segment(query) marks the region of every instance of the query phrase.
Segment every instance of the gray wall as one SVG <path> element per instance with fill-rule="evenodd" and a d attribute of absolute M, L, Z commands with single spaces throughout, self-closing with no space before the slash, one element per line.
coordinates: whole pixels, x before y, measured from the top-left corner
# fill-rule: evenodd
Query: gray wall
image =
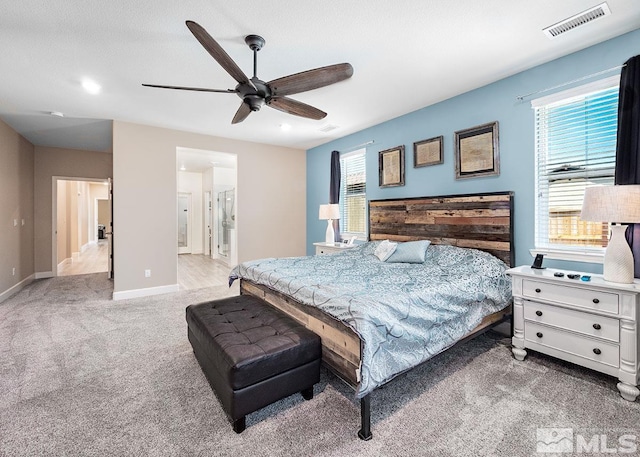
<path fill-rule="evenodd" d="M 114 120 L 113 143 L 114 204 L 114 257 L 115 265 L 114 298 L 120 298 L 166 292 L 177 289 L 177 186 L 176 147 L 182 147 L 237 154 L 237 185 L 238 261 L 275 256 L 304 255 L 306 232 L 305 216 L 306 186 L 306 158 L 305 151 L 122 122 Z M 143 272 L 151 268 L 151 277 L 146 278 Z"/>
<path fill-rule="evenodd" d="M 4 293 L 21 282 L 30 278 L 35 273 L 34 264 L 34 149 L 33 145 L 17 133 L 4 122 L 0 121 L 0 300 L 6 297 Z M 18 221 L 18 226 L 14 226 L 14 219 Z M 13 268 L 17 269 L 14 276 Z"/>

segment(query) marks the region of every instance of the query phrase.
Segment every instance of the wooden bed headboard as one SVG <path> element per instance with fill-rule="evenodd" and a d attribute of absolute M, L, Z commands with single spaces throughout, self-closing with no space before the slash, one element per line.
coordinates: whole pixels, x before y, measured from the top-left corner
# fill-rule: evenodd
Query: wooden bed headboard
<path fill-rule="evenodd" d="M 401 199 L 377 200 L 369 201 L 369 240 L 382 240 L 407 241 L 427 239 L 434 244 L 445 244 L 478 249 L 486 251 L 501 259 L 511 267 L 515 266 L 515 252 L 513 226 L 514 192 L 497 192 L 493 193 L 424 197 Z"/>

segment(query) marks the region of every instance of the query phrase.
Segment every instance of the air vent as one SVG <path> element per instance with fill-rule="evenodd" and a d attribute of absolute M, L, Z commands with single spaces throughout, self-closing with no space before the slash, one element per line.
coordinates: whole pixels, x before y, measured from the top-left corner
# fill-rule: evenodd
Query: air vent
<path fill-rule="evenodd" d="M 597 19 L 612 14 L 606 2 L 599 5 L 564 20 L 544 29 L 543 32 L 551 39 L 552 39 L 564 33 L 593 21 Z"/>
<path fill-rule="evenodd" d="M 339 128 L 339 126 L 331 124 L 328 124 L 324 126 L 320 128 L 319 127 L 319 131 L 324 132 L 322 133 L 327 133 L 338 128 Z"/>

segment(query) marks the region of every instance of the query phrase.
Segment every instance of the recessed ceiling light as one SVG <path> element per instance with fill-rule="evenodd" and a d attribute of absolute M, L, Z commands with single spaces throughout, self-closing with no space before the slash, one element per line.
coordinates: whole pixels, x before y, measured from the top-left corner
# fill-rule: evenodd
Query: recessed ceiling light
<path fill-rule="evenodd" d="M 82 86 L 85 90 L 87 92 L 94 95 L 100 93 L 101 89 L 101 86 L 95 82 L 89 79 L 84 79 L 82 82 Z"/>
<path fill-rule="evenodd" d="M 282 123 L 284 124 L 280 124 L 280 126 L 281 130 L 287 132 L 285 131 L 290 131 L 292 127 L 291 125 L 287 123 Z"/>
<path fill-rule="evenodd" d="M 53 116 L 60 117 L 64 117 L 64 114 L 62 112 L 56 111 L 52 111 L 54 112 L 50 112 L 50 115 Z"/>

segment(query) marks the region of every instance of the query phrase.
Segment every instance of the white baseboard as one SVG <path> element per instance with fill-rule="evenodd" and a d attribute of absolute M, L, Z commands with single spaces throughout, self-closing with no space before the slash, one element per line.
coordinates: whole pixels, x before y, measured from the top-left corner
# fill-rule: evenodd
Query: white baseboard
<path fill-rule="evenodd" d="M 119 300 L 134 298 L 138 298 L 148 296 L 170 293 L 179 291 L 179 284 L 174 284 L 172 285 L 160 286 L 140 289 L 128 290 L 124 291 L 114 292 L 112 297 L 114 301 Z"/>
<path fill-rule="evenodd" d="M 18 292 L 31 283 L 36 279 L 36 274 L 31 274 L 31 275 L 0 294 L 0 303 L 2 302 L 14 294 Z"/>
<path fill-rule="evenodd" d="M 95 241 L 89 241 L 81 247 L 80 252 L 80 253 L 84 253 L 87 249 L 93 245 L 95 245 L 98 243 Z"/>
<path fill-rule="evenodd" d="M 58 268 L 63 267 L 63 266 L 72 264 L 73 262 L 71 258 L 66 258 L 57 265 Z"/>
<path fill-rule="evenodd" d="M 52 278 L 54 277 L 54 275 L 52 271 L 48 271 L 46 272 L 36 272 L 35 275 L 35 279 L 39 279 Z"/>

